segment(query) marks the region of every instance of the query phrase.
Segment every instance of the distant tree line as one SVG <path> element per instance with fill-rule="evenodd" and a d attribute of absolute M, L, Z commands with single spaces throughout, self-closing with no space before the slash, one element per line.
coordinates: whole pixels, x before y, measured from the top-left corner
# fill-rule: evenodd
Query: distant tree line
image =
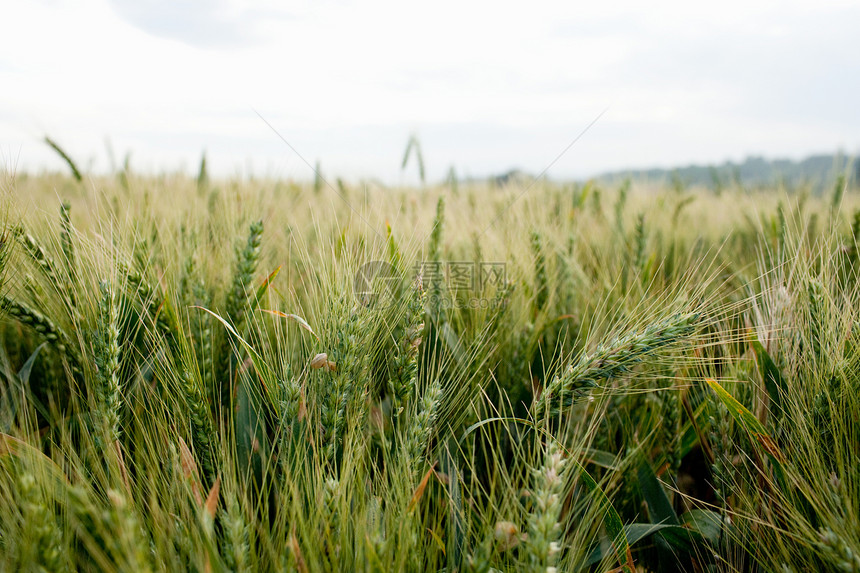
<path fill-rule="evenodd" d="M 739 163 L 727 162 L 716 165 L 693 165 L 672 169 L 625 170 L 603 174 L 596 179 L 607 181 L 616 181 L 625 179 L 644 180 L 667 183 L 673 186 L 705 186 L 719 191 L 723 188 L 740 185 L 751 187 L 779 183 L 789 187 L 808 185 L 814 189 L 822 191 L 830 189 L 834 181 L 841 175 L 847 179 L 850 186 L 857 185 L 860 180 L 860 162 L 853 157 L 840 153 L 835 154 L 811 156 L 799 161 L 784 159 L 769 160 L 759 156 L 751 156 Z"/>

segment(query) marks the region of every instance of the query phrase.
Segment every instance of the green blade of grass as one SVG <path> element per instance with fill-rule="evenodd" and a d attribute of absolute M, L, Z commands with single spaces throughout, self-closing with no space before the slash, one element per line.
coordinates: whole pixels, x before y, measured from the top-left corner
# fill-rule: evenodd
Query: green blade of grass
<path fill-rule="evenodd" d="M 759 368 L 760 373 L 768 393 L 773 412 L 778 415 L 782 415 L 782 397 L 786 390 L 786 384 L 779 369 L 768 352 L 760 342 L 752 331 L 749 332 L 750 343 L 754 351 Z"/>
<path fill-rule="evenodd" d="M 717 382 L 712 379 L 706 379 L 707 383 L 712 389 L 720 400 L 727 408 L 731 416 L 749 432 L 760 446 L 764 448 L 767 455 L 776 466 L 781 467 L 784 457 L 778 446 L 768 433 L 766 429 L 756 417 Z"/>
<path fill-rule="evenodd" d="M 260 309 L 264 312 L 283 318 L 295 321 L 300 325 L 300 327 L 309 332 L 319 341 L 319 336 L 314 332 L 312 328 L 306 320 L 299 316 L 295 314 L 291 314 L 285 313 L 279 311 L 266 309 Z"/>
<path fill-rule="evenodd" d="M 267 276 L 257 289 L 254 296 L 252 298 L 249 303 L 251 312 L 257 309 L 261 300 L 267 291 L 271 283 L 281 270 L 281 266 L 279 266 Z"/>

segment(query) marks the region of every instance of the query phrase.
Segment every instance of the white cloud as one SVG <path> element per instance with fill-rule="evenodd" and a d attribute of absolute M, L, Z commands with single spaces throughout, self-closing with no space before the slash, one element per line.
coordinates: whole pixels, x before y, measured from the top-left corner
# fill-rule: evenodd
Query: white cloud
<path fill-rule="evenodd" d="M 248 159 L 288 176 L 309 177 L 309 171 L 254 113 L 257 108 L 304 156 L 344 175 L 399 179 L 398 161 L 409 132 L 422 137 L 430 176 L 441 177 L 451 163 L 476 175 L 517 166 L 537 173 L 596 115 L 609 105 L 609 112 L 549 173 L 556 176 L 583 175 L 610 168 L 739 158 L 748 152 L 798 156 L 809 152 L 860 148 L 860 115 L 854 111 L 860 92 L 860 54 L 853 46 L 860 9 L 852 2 L 730 2 L 707 8 L 685 2 L 536 3 L 511 9 L 498 3 L 445 1 L 419 6 L 395 1 L 290 3 L 289 10 L 271 1 L 61 0 L 38 3 L 8 2 L 0 28 L 0 143 L 4 156 L 19 154 L 22 168 L 57 163 L 38 138 L 48 132 L 78 157 L 96 157 L 95 166 L 107 167 L 103 139 L 110 135 L 119 155 L 131 147 L 140 165 L 169 168 L 195 165 L 206 148 L 213 168 L 231 174 Z"/>

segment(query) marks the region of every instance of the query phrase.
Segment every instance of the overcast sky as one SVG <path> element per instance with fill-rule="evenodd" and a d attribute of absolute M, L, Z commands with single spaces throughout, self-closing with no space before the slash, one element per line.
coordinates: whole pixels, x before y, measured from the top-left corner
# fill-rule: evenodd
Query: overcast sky
<path fill-rule="evenodd" d="M 389 182 L 413 182 L 415 173 L 399 171 L 402 152 L 412 132 L 422 143 L 429 179 L 441 179 L 452 165 L 462 175 L 482 176 L 516 167 L 535 173 L 542 171 L 605 109 L 605 114 L 547 172 L 553 178 L 582 177 L 613 169 L 739 160 L 749 154 L 794 158 L 841 149 L 853 155 L 860 149 L 860 2 L 819 0 L 798 2 L 727 1 L 719 3 L 614 1 L 593 2 L 533 1 L 530 6 L 441 0 L 429 4 L 393 1 L 159 0 L 0 0 L 0 165 L 21 170 L 61 166 L 40 140 L 48 133 L 85 167 L 97 171 L 110 168 L 107 138 L 119 163 L 129 150 L 134 169 L 195 171 L 205 148 L 211 171 L 310 179 L 313 174 L 303 161 L 320 162 L 325 173 L 349 178 L 376 177 Z M 293 152 L 255 112 L 259 112 L 297 151 Z"/>

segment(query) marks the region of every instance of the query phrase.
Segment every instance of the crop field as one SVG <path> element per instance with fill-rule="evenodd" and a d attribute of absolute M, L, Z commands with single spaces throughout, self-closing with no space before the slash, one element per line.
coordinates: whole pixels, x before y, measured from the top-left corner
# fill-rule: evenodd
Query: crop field
<path fill-rule="evenodd" d="M 564 184 L 547 181 L 456 182 L 405 189 L 325 180 L 303 183 L 262 179 L 140 175 L 127 169 L 111 176 L 3 173 L 0 222 L 0 571 L 327 571 L 860 572 L 860 191 L 844 177 L 828 188 L 730 185 L 718 190 L 622 181 Z"/>

